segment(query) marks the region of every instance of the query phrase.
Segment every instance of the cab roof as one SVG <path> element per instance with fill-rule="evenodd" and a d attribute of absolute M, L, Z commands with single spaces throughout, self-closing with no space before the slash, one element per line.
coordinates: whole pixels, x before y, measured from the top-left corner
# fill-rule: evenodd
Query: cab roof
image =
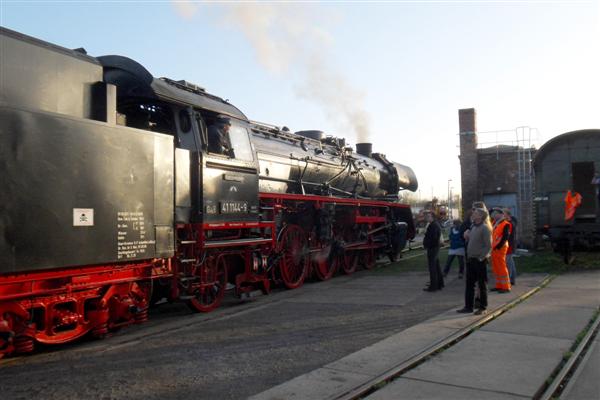
<path fill-rule="evenodd" d="M 104 69 L 104 79 L 106 83 L 116 84 L 119 88 L 118 97 L 124 97 L 158 99 L 190 106 L 230 116 L 241 120 L 248 121 L 247 117 L 236 107 L 220 97 L 209 93 L 195 85 L 189 84 L 184 81 L 177 81 L 166 78 L 156 78 L 139 63 L 127 57 L 115 55 L 96 57 Z"/>

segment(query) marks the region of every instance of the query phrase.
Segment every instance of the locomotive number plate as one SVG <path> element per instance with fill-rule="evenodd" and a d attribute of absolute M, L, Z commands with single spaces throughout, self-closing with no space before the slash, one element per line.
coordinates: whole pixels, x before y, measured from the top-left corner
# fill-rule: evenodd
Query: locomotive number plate
<path fill-rule="evenodd" d="M 242 213 L 248 213 L 248 203 L 245 201 L 225 201 L 220 203 L 221 207 L 220 208 L 221 214 Z"/>

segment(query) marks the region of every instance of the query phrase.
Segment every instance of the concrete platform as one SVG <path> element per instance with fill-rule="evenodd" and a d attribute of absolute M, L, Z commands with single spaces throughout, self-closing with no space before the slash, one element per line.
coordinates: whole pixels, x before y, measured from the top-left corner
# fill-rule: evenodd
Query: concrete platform
<path fill-rule="evenodd" d="M 577 289 L 551 286 L 553 287 L 547 287 L 542 291 L 537 294 L 530 301 L 540 304 L 565 307 L 582 308 L 589 308 L 593 309 L 597 308 L 600 303 L 600 289 Z"/>
<path fill-rule="evenodd" d="M 572 341 L 568 340 L 506 333 L 487 332 L 479 330 L 457 344 L 413 370 L 406 373 L 404 377 L 454 386 L 528 397 L 531 398 L 559 363 L 564 353 L 570 348 Z M 404 398 L 412 398 L 400 384 L 396 392 Z"/>
<path fill-rule="evenodd" d="M 586 325 L 594 313 L 594 309 L 584 308 L 572 308 L 541 304 L 536 301 L 526 301 L 517 307 L 509 311 L 500 318 L 481 328 L 482 331 L 487 331 L 501 333 L 508 333 L 538 337 L 556 338 L 572 340 Z"/>
<path fill-rule="evenodd" d="M 490 399 L 508 399 L 531 398 L 553 371 L 600 304 L 600 272 L 559 276 L 539 292 L 514 308 L 457 343 L 369 396 L 368 399 L 463 399 L 467 398 Z M 299 399 L 336 399 L 404 363 L 481 318 L 473 315 L 458 314 L 453 309 L 336 361 L 251 397 L 252 400 Z M 488 310 L 495 310 L 539 284 L 545 276 L 519 276 L 519 284 L 508 294 L 490 293 Z M 591 367 L 593 372 L 598 373 L 597 367 Z"/>
<path fill-rule="evenodd" d="M 554 288 L 583 289 L 598 290 L 600 289 L 600 274 L 596 271 L 592 271 L 588 272 L 577 272 L 569 274 L 561 275 L 558 280 L 552 284 L 553 289 Z"/>
<path fill-rule="evenodd" d="M 600 273 L 559 276 L 539 292 L 475 332 L 457 344 L 421 365 L 367 398 L 371 399 L 412 399 L 432 392 L 431 398 L 452 398 L 511 399 L 517 397 L 533 397 L 560 362 L 565 352 L 569 350 L 581 330 L 586 326 L 600 302 Z M 597 365 L 591 365 L 582 378 L 585 382 L 581 387 L 581 399 L 597 399 L 599 396 L 585 397 L 596 390 L 600 370 Z"/>

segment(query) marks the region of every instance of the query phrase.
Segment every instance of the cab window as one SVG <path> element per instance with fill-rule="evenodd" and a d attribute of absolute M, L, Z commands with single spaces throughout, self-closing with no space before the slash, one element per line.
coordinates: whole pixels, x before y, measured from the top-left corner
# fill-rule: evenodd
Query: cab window
<path fill-rule="evenodd" d="M 233 124 L 229 130 L 229 138 L 234 155 L 235 158 L 246 161 L 250 161 L 254 160 L 252 148 L 249 138 L 248 132 L 246 128 L 238 125 Z"/>
<path fill-rule="evenodd" d="M 168 107 L 159 104 L 147 103 L 130 103 L 118 106 L 118 124 L 139 129 L 168 134 L 172 135 L 175 131 L 173 117 L 171 111 Z"/>

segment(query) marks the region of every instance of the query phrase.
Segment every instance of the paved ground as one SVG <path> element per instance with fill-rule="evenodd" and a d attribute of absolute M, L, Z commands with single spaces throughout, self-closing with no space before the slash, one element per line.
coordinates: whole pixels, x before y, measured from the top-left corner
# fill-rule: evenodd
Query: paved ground
<path fill-rule="evenodd" d="M 335 399 L 355 389 L 368 381 L 381 375 L 410 359 L 418 356 L 424 351 L 481 318 L 472 314 L 458 314 L 454 311 L 462 305 L 462 301 L 455 306 L 421 323 L 410 327 L 383 340 L 349 355 L 254 396 L 252 400 L 264 400 L 303 399 L 307 400 L 322 399 Z M 544 275 L 519 276 L 519 283 L 510 294 L 489 294 L 489 309 L 494 310 L 536 286 L 547 276 Z M 461 301 L 463 288 L 461 281 Z"/>
<path fill-rule="evenodd" d="M 411 398 L 464 399 L 469 397 L 506 399 L 532 398 L 559 364 L 564 355 L 571 347 L 579 332 L 585 328 L 600 304 L 600 272 L 592 273 L 561 275 L 546 288 L 472 334 L 456 345 L 429 360 L 368 398 L 373 400 Z M 589 400 L 600 398 L 599 391 Z M 596 376 L 596 383 L 599 370 L 595 370 Z M 431 394 L 424 398 L 424 393 Z"/>
<path fill-rule="evenodd" d="M 600 305 L 600 272 L 560 275 L 545 288 L 447 349 L 433 357 L 367 397 L 373 400 L 398 399 L 463 399 L 467 398 L 500 399 L 532 398 L 551 374 Z M 369 381 L 376 382 L 378 378 L 420 355 L 429 348 L 482 317 L 458 315 L 453 309 L 334 362 L 256 395 L 252 400 L 307 399 L 332 399 L 341 398 Z M 537 285 L 541 277 L 519 277 L 519 283 L 510 294 L 491 294 L 489 309 L 494 310 Z M 584 398 L 590 393 L 599 394 L 590 398 L 600 398 L 600 393 L 594 392 L 597 386 L 590 382 L 588 376 L 598 375 L 597 365 L 593 362 L 579 376 L 586 383 L 579 385 Z"/>
<path fill-rule="evenodd" d="M 244 304 L 234 302 L 208 315 L 190 314 L 184 306 L 167 305 L 153 312 L 149 323 L 129 328 L 106 340 L 83 342 L 23 357 L 0 361 L 0 391 L 2 400 L 39 398 L 52 399 L 95 398 L 102 399 L 182 399 L 186 398 L 229 399 L 245 398 L 313 370 L 415 325 L 447 309 L 457 307 L 462 304 L 463 281 L 455 278 L 448 281 L 446 289 L 438 294 L 421 291 L 427 279 L 425 268 L 419 272 L 407 272 L 391 275 L 377 271 L 361 272 L 349 277 L 342 276 L 323 283 L 311 283 L 296 291 L 281 291 Z"/>

